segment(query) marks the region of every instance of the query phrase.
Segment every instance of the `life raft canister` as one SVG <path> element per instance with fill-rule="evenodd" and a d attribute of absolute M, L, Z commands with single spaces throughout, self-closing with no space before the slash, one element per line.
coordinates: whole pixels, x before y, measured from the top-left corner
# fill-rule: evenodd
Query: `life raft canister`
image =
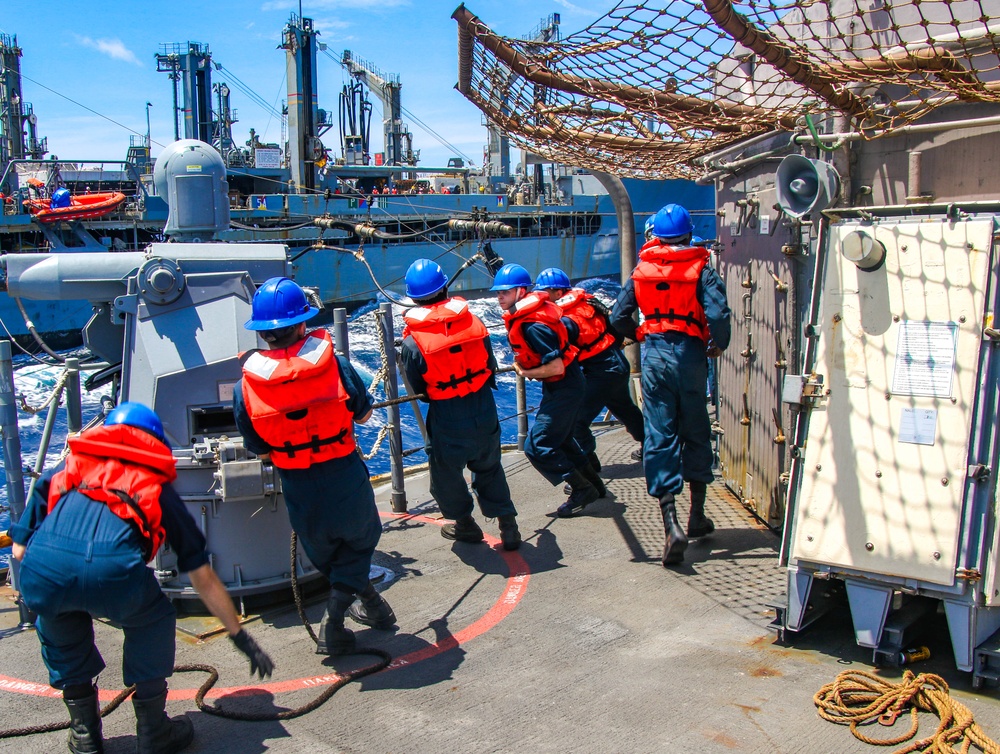
<path fill-rule="evenodd" d="M 632 274 L 637 304 L 645 318 L 635 334 L 640 342 L 651 333 L 678 332 L 699 338 L 707 344 L 710 337 L 704 310 L 697 298 L 697 288 L 701 274 L 709 258 L 709 251 L 701 247 L 674 248 L 655 239 L 642 246 L 640 260 Z"/>
<path fill-rule="evenodd" d="M 142 538 L 144 559 L 148 562 L 156 555 L 165 538 L 160 501 L 162 486 L 176 479 L 176 462 L 168 446 L 145 431 L 125 424 L 95 427 L 68 439 L 69 452 L 64 468 L 52 477 L 47 502 L 50 513 L 68 492 L 76 490 L 95 501 L 106 504 L 115 515 L 135 526 Z"/>
<path fill-rule="evenodd" d="M 271 447 L 270 456 L 276 467 L 284 469 L 300 469 L 354 452 L 353 415 L 347 406 L 349 396 L 341 378 L 330 337 L 324 329 L 310 333 L 302 340 L 286 348 L 267 351 L 254 351 L 243 363 L 243 396 L 255 430 Z"/>
<path fill-rule="evenodd" d="M 577 326 L 579 333 L 576 344 L 579 350 L 579 361 L 584 361 L 606 350 L 615 342 L 614 335 L 609 331 L 607 319 L 593 304 L 594 297 L 582 289 L 574 288 L 555 302 L 565 316 L 569 317 Z"/>
<path fill-rule="evenodd" d="M 578 349 L 570 344 L 565 324 L 561 321 L 562 311 L 551 300 L 548 295 L 542 292 L 532 292 L 517 302 L 511 309 L 503 314 L 503 318 L 515 359 L 523 369 L 532 369 L 542 365 L 541 357 L 528 346 L 523 334 L 523 327 L 531 323 L 539 323 L 547 326 L 555 332 L 559 343 L 560 357 L 564 367 L 568 367 L 578 355 Z M 563 379 L 562 375 L 545 378 L 543 382 L 554 382 Z"/>
<path fill-rule="evenodd" d="M 469 311 L 467 301 L 457 296 L 445 301 L 407 310 L 403 316 L 405 324 L 403 338 L 412 336 L 426 363 L 428 369 L 424 375 L 428 397 L 435 400 L 466 396 L 479 390 L 493 374 L 488 366 L 489 355 L 483 340 L 489 335 L 485 325 Z"/>

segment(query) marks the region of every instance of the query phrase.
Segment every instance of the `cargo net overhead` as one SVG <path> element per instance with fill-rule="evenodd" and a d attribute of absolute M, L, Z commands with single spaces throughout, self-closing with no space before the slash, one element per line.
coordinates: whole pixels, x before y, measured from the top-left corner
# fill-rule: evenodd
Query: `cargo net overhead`
<path fill-rule="evenodd" d="M 872 138 L 885 135 L 943 105 L 957 101 L 1000 102 L 998 59 L 1000 0 L 851 0 L 847 1 L 773 0 L 736 4 L 724 0 L 622 3 L 584 30 L 556 40 L 540 41 L 500 37 L 462 5 L 452 14 L 459 26 L 459 91 L 485 113 L 487 120 L 524 148 L 553 161 L 623 175 L 652 178 L 693 178 L 695 159 L 735 142 L 774 130 L 813 132 L 833 129 L 833 116 L 844 116 L 839 125 Z"/>

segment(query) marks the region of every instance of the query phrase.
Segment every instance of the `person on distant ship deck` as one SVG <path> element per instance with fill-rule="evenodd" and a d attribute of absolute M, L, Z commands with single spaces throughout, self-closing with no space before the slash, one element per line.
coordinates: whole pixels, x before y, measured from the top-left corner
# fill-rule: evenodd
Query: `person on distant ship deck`
<path fill-rule="evenodd" d="M 331 588 L 319 632 L 317 654 L 342 655 L 355 651 L 355 635 L 343 625 L 347 610 L 355 621 L 379 629 L 389 629 L 396 623 L 393 611 L 369 581 L 372 558 L 382 530 L 367 467 L 356 451 L 353 423 L 366 423 L 372 414 L 372 402 L 358 373 L 346 358 L 336 355 L 328 333 L 323 329 L 307 333 L 305 322 L 319 311 L 310 305 L 303 290 L 289 278 L 277 277 L 267 280 L 254 294 L 251 319 L 243 326 L 259 332 L 270 349 L 243 355 L 243 379 L 235 386 L 233 404 L 236 422 L 248 450 L 264 458 L 270 458 L 279 475 L 291 525 L 311 562 L 328 578 Z M 357 594 L 361 604 L 353 604 Z"/>
<path fill-rule="evenodd" d="M 106 667 L 94 640 L 93 617 L 106 619 L 124 631 L 123 678 L 126 685 L 136 685 L 133 697 L 139 753 L 171 754 L 187 747 L 195 737 L 192 723 L 185 715 L 172 720 L 166 715 L 167 681 L 174 669 L 176 612 L 148 565 L 163 543 L 167 543 L 176 555 L 178 571 L 186 574 L 207 609 L 221 621 L 235 646 L 251 660 L 251 674 L 270 676 L 274 663 L 241 626 L 229 594 L 209 563 L 205 538 L 170 482 L 176 478 L 175 462 L 158 415 L 140 403 L 124 402 L 111 411 L 104 424 L 67 439 L 70 451 L 65 461 L 41 477 L 21 518 L 12 527 L 13 557 L 21 562 L 19 587 L 26 605 L 38 614 L 36 629 L 52 687 L 60 689 L 70 715 L 68 746 L 74 754 L 99 754 L 104 750 L 102 726 L 95 679 Z"/>
<path fill-rule="evenodd" d="M 693 224 L 686 208 L 669 203 L 655 215 L 652 231 L 655 237 L 640 249 L 640 261 L 618 297 L 611 316 L 611 325 L 624 337 L 636 337 L 646 345 L 642 365 L 643 412 L 645 419 L 644 467 L 648 492 L 660 501 L 666 539 L 662 560 L 664 566 L 681 563 L 689 538 L 705 536 L 714 531 L 714 524 L 704 513 L 707 484 L 713 481 L 710 417 L 706 408 L 707 356 L 716 357 L 729 345 L 731 333 L 730 313 L 724 283 L 709 263 L 709 250 L 691 244 Z M 674 496 L 682 491 L 686 479 L 690 485 L 691 503 L 687 534 L 679 527 Z M 645 321 L 637 328 L 632 316 L 638 307 Z"/>
<path fill-rule="evenodd" d="M 569 498 L 555 512 L 560 517 L 574 516 L 602 495 L 603 484 L 572 435 L 585 391 L 584 375 L 576 361 L 577 349 L 570 344 L 567 329 L 561 318 L 561 310 L 543 293 L 529 291 L 533 284 L 527 269 L 517 264 L 506 264 L 497 272 L 491 290 L 496 292 L 515 360 L 515 369 L 521 377 L 542 381 L 542 398 L 525 444 L 525 454 L 533 466 L 554 486 L 567 481 L 572 489 Z"/>
<path fill-rule="evenodd" d="M 564 270 L 553 267 L 542 271 L 535 279 L 535 290 L 546 290 L 567 319 L 572 322 L 574 343 L 579 349 L 578 361 L 585 376 L 586 390 L 573 433 L 574 438 L 586 454 L 595 472 L 601 472 L 601 463 L 596 453 L 596 441 L 589 426 L 606 406 L 624 425 L 627 432 L 641 444 L 644 440 L 644 427 L 643 414 L 634 402 L 629 391 L 630 370 L 620 346 L 621 340 L 609 325 L 610 312 L 599 299 L 580 288 L 573 288 Z"/>
<path fill-rule="evenodd" d="M 448 296 L 446 275 L 435 261 L 417 258 L 406 271 L 406 294 L 419 305 L 405 311 L 401 360 L 413 391 L 428 395 L 427 425 L 430 490 L 445 517 L 456 523 L 443 525 L 441 533 L 447 539 L 473 543 L 483 542 L 483 532 L 472 516 L 474 503 L 463 474 L 467 467 L 472 473 L 472 486 L 485 518 L 497 518 L 504 550 L 516 550 L 521 543 L 514 506 L 501 462 L 500 429 L 494 397 L 496 362 L 488 332 L 480 319 L 470 312 L 465 299 Z"/>

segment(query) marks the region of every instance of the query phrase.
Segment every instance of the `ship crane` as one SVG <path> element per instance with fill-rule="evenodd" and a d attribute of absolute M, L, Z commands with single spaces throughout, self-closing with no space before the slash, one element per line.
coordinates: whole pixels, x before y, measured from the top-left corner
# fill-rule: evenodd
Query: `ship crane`
<path fill-rule="evenodd" d="M 417 155 L 412 148 L 412 133 L 407 130 L 402 120 L 401 85 L 398 75 L 382 73 L 371 64 L 353 56 L 350 50 L 344 50 L 341 62 L 350 74 L 370 89 L 383 102 L 384 158 L 385 164 L 413 166 L 417 165 Z"/>

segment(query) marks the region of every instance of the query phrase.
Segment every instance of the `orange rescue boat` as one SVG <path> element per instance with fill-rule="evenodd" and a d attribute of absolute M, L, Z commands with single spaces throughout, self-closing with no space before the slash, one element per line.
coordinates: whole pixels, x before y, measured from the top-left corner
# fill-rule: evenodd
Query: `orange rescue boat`
<path fill-rule="evenodd" d="M 118 192 L 102 192 L 71 196 L 69 206 L 53 208 L 50 205 L 50 199 L 30 199 L 23 202 L 24 206 L 35 219 L 43 223 L 50 223 L 62 220 L 76 220 L 96 218 L 110 213 L 126 200 L 125 194 Z"/>

